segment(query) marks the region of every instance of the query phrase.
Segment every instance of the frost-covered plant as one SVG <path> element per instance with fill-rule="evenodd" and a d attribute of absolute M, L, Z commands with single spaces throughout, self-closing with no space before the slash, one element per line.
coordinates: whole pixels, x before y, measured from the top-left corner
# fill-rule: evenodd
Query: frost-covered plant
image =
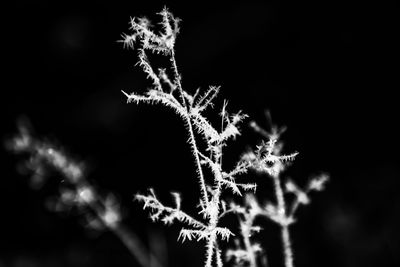
<path fill-rule="evenodd" d="M 258 126 L 255 122 L 251 122 L 251 127 L 265 138 L 255 149 L 244 154 L 231 170 L 226 170 L 223 166 L 223 154 L 228 142 L 240 135 L 239 124 L 248 116 L 240 112 L 233 114 L 227 113 L 227 102 L 224 101 L 219 113 L 221 124 L 213 126 L 205 114 L 206 110 L 214 107 L 214 102 L 220 90 L 220 86 L 211 86 L 203 92 L 198 90 L 192 94 L 183 88 L 180 74 L 177 67 L 174 48 L 179 29 L 179 19 L 165 8 L 160 13 L 162 31 L 156 32 L 147 18 L 131 18 L 130 23 L 130 33 L 121 35 L 124 47 L 138 50 L 138 63 L 153 84 L 144 94 L 122 92 L 127 98 L 127 103 L 158 103 L 174 110 L 182 119 L 188 133 L 188 139 L 195 166 L 200 192 L 200 196 L 197 215 L 190 215 L 181 209 L 181 195 L 176 192 L 171 192 L 175 206 L 164 205 L 157 197 L 153 189 L 146 194 L 136 194 L 135 199 L 143 204 L 143 208 L 150 210 L 150 219 L 168 224 L 178 222 L 184 225 L 179 234 L 178 240 L 186 240 L 206 241 L 205 267 L 223 266 L 222 255 L 219 243 L 235 235 L 230 229 L 221 225 L 221 218 L 228 214 L 238 215 L 240 232 L 234 238 L 236 247 L 225 252 L 227 260 L 233 260 L 236 266 L 267 266 L 267 256 L 261 245 L 253 240 L 252 235 L 261 233 L 261 227 L 255 224 L 255 219 L 261 215 L 280 225 L 285 267 L 293 267 L 293 254 L 289 230 L 289 226 L 296 221 L 295 213 L 300 205 L 305 205 L 310 202 L 309 193 L 313 191 L 321 191 L 328 179 L 328 175 L 321 175 L 310 180 L 307 186 L 303 189 L 290 180 L 283 181 L 282 174 L 288 164 L 294 160 L 298 153 L 282 154 L 283 145 L 280 138 L 286 128 L 279 128 L 270 121 L 271 130 L 267 131 Z M 112 194 L 99 194 L 93 185 L 86 179 L 83 165 L 72 160 L 63 150 L 47 141 L 42 141 L 33 137 L 24 125 L 21 125 L 19 134 L 9 142 L 9 148 L 16 153 L 25 153 L 30 156 L 26 165 L 34 174 L 36 181 L 41 181 L 49 167 L 61 174 L 64 182 L 59 196 L 53 207 L 57 210 L 73 207 L 92 211 L 83 213 L 91 227 L 102 226 L 112 231 L 121 239 L 143 267 L 151 265 L 161 267 L 159 263 L 134 234 L 129 232 L 122 225 L 118 202 Z M 251 169 L 269 176 L 273 184 L 275 201 L 260 205 L 255 194 L 256 184 L 238 182 L 237 179 Z M 160 54 L 168 59 L 171 64 L 168 68 L 155 70 L 148 58 L 149 53 Z M 232 202 L 228 205 L 222 198 L 224 191 L 231 191 L 235 196 L 243 197 L 244 205 Z M 289 193 L 295 196 L 290 204 L 286 197 Z"/>
<path fill-rule="evenodd" d="M 151 259 L 153 266 L 161 267 L 157 259 L 152 253 L 148 251 L 135 233 L 128 230 L 122 223 L 122 216 L 120 204 L 114 194 L 110 193 L 99 193 L 94 184 L 87 179 L 84 164 L 73 159 L 59 146 L 57 146 L 46 140 L 41 140 L 33 136 L 29 128 L 27 121 L 19 121 L 18 133 L 6 143 L 8 149 L 17 154 L 23 154 L 28 156 L 28 159 L 24 162 L 23 167 L 32 173 L 31 182 L 32 187 L 38 189 L 42 187 L 45 181 L 51 172 L 55 172 L 60 178 L 60 183 L 59 192 L 55 197 L 51 198 L 47 202 L 47 207 L 51 210 L 57 212 L 65 212 L 73 209 L 83 216 L 87 227 L 99 231 L 108 230 L 112 232 L 118 237 L 141 266 L 148 267 Z"/>
<path fill-rule="evenodd" d="M 289 155 L 281 155 L 283 144 L 280 140 L 280 136 L 287 128 L 280 128 L 273 124 L 269 112 L 266 113 L 271 129 L 267 131 L 258 126 L 254 121 L 250 124 L 253 129 L 264 137 L 268 141 L 262 141 L 255 151 L 251 151 L 243 155 L 243 160 L 247 162 L 257 171 L 263 174 L 267 174 L 272 180 L 274 189 L 275 199 L 275 203 L 271 202 L 261 205 L 253 195 L 247 195 L 244 207 L 231 203 L 231 209 L 238 214 L 240 223 L 241 235 L 243 245 L 235 249 L 231 249 L 227 251 L 227 259 L 233 258 L 238 266 L 249 266 L 253 267 L 257 266 L 257 256 L 261 255 L 266 256 L 258 243 L 253 243 L 250 237 L 253 233 L 259 233 L 260 227 L 254 225 L 255 218 L 259 216 L 264 216 L 280 226 L 284 258 L 285 267 L 293 267 L 293 254 L 289 229 L 290 225 L 295 222 L 295 213 L 300 205 L 306 205 L 310 203 L 310 199 L 308 194 L 312 191 L 320 191 L 324 189 L 325 184 L 328 180 L 328 176 L 324 174 L 311 178 L 307 186 L 303 190 L 291 180 L 286 180 L 283 187 L 282 173 L 287 166 L 285 162 L 294 160 L 297 153 L 293 153 Z M 294 195 L 294 201 L 289 204 L 286 200 L 285 193 Z"/>
<path fill-rule="evenodd" d="M 214 255 L 217 266 L 222 266 L 221 252 L 218 245 L 218 239 L 227 239 L 234 234 L 227 228 L 219 226 L 219 221 L 221 217 L 230 212 L 235 212 L 239 215 L 242 240 L 244 245 L 244 249 L 228 250 L 227 255 L 228 259 L 233 257 L 238 265 L 257 266 L 257 257 L 262 251 L 261 246 L 252 242 L 249 237 L 255 232 L 261 231 L 259 227 L 253 225 L 256 216 L 265 216 L 280 225 L 286 267 L 293 267 L 293 255 L 289 233 L 289 225 L 295 221 L 294 214 L 300 204 L 309 204 L 307 192 L 314 190 L 320 191 L 327 180 L 327 176 L 321 176 L 311 180 L 306 189 L 302 190 L 292 181 L 288 181 L 282 187 L 281 174 L 287 162 L 294 160 L 297 153 L 286 155 L 281 155 L 282 144 L 279 139 L 285 129 L 273 125 L 270 132 L 265 131 L 254 122 L 250 123 L 252 127 L 266 138 L 255 151 L 247 152 L 232 171 L 224 171 L 222 167 L 222 154 L 228 140 L 237 136 L 240 132 L 237 126 L 246 116 L 240 112 L 232 115 L 227 113 L 225 101 L 220 114 L 222 123 L 220 132 L 209 121 L 203 112 L 208 108 L 213 106 L 213 101 L 219 92 L 219 87 L 211 86 L 203 95 L 197 90 L 193 95 L 183 89 L 175 58 L 174 46 L 179 29 L 179 19 L 175 18 L 165 7 L 159 14 L 162 19 L 162 29 L 161 33 L 155 33 L 147 18 L 133 18 L 130 23 L 132 33 L 123 35 L 122 41 L 126 47 L 133 48 L 137 46 L 139 63 L 154 85 L 143 95 L 123 92 L 127 98 L 127 102 L 142 103 L 158 103 L 171 108 L 183 119 L 189 134 L 189 141 L 197 170 L 201 196 L 198 213 L 202 216 L 202 221 L 198 220 L 181 210 L 181 199 L 178 193 L 172 193 L 175 201 L 175 207 L 164 206 L 158 199 L 152 188 L 148 195 L 136 194 L 136 200 L 144 203 L 144 209 L 150 209 L 151 214 L 150 218 L 154 221 L 160 220 L 166 224 L 178 221 L 191 228 L 182 228 L 178 239 L 187 240 L 206 240 L 206 256 L 205 267 L 211 267 Z M 239 175 L 246 173 L 249 168 L 255 169 L 259 172 L 267 174 L 272 178 L 276 200 L 276 204 L 268 203 L 265 207 L 261 207 L 253 196 L 247 195 L 245 207 L 232 204 L 228 210 L 225 203 L 221 198 L 222 191 L 229 188 L 234 193 L 241 196 L 243 191 L 255 190 L 256 184 L 245 184 L 237 183 L 235 178 Z M 169 77 L 166 69 L 159 69 L 155 71 L 148 59 L 146 52 L 161 54 L 167 57 L 171 64 L 169 69 L 174 77 Z M 295 199 L 290 208 L 286 202 L 284 193 L 290 193 L 295 195 Z M 204 140 L 207 146 L 203 150 L 198 147 L 198 135 Z M 213 175 L 212 179 L 206 179 L 203 168 L 209 168 Z"/>
<path fill-rule="evenodd" d="M 233 170 L 224 171 L 222 167 L 223 148 L 227 145 L 227 141 L 234 138 L 240 134 L 238 124 L 247 116 L 240 112 L 233 114 L 228 114 L 225 101 L 219 114 L 221 118 L 220 131 L 215 128 L 204 115 L 204 111 L 213 106 L 213 102 L 219 91 L 219 87 L 211 86 L 206 92 L 202 93 L 197 90 L 193 95 L 183 89 L 179 72 L 176 64 L 174 47 L 179 28 L 179 19 L 175 18 L 165 7 L 159 14 L 162 19 L 162 32 L 155 33 L 148 20 L 144 18 L 132 18 L 130 22 L 131 34 L 123 34 L 123 42 L 126 47 L 136 48 L 138 52 L 139 64 L 147 74 L 153 85 L 144 95 L 123 92 L 127 98 L 127 102 L 142 103 L 158 103 L 173 109 L 183 120 L 188 132 L 189 138 L 188 140 L 196 166 L 201 196 L 199 204 L 199 213 L 201 220 L 197 219 L 181 210 L 181 199 L 179 193 L 172 193 L 175 201 L 175 207 L 164 206 L 159 200 L 151 188 L 148 195 L 136 194 L 136 200 L 144 203 L 144 209 L 151 209 L 151 220 L 160 220 L 166 224 L 178 221 L 186 225 L 180 232 L 179 237 L 182 241 L 195 239 L 206 241 L 206 254 L 205 267 L 211 267 L 214 258 L 217 266 L 222 266 L 221 252 L 218 243 L 218 239 L 227 240 L 234 234 L 228 228 L 219 226 L 220 218 L 227 213 L 225 202 L 221 199 L 221 195 L 224 190 L 229 189 L 236 194 L 241 195 L 242 191 L 255 190 L 255 184 L 236 183 L 236 176 L 245 173 L 250 166 L 250 162 L 240 161 Z M 169 69 L 172 73 L 172 79 L 165 69 L 154 70 L 147 56 L 147 52 L 161 54 L 167 57 L 171 64 Z M 198 136 L 206 142 L 206 149 L 201 149 L 198 145 Z M 211 170 L 213 176 L 207 179 L 204 174 L 204 168 Z"/>

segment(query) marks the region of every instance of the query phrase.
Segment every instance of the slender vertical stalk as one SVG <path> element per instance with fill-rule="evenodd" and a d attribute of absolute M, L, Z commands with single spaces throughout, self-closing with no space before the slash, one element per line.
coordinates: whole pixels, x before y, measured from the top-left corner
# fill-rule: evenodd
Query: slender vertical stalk
<path fill-rule="evenodd" d="M 216 259 L 217 267 L 223 267 L 223 264 L 221 255 L 221 251 L 219 247 L 218 246 L 217 244 L 215 247 Z"/>
<path fill-rule="evenodd" d="M 287 222 L 286 221 L 287 217 L 286 216 L 286 206 L 282 188 L 278 173 L 277 175 L 273 175 L 274 187 L 275 194 L 277 199 L 279 212 L 283 220 L 280 222 L 281 230 L 282 245 L 283 247 L 285 267 L 293 267 L 293 255 L 290 238 L 290 235 Z"/>
<path fill-rule="evenodd" d="M 207 244 L 207 250 L 206 255 L 207 255 L 205 267 L 211 267 L 212 265 L 212 258 L 214 250 L 215 245 L 214 245 L 216 241 L 216 235 L 214 232 L 210 237 Z M 218 258 L 217 261 L 220 261 Z"/>
<path fill-rule="evenodd" d="M 181 83 L 180 76 L 178 72 L 177 66 L 175 58 L 175 54 L 173 50 L 171 50 L 171 55 L 170 59 L 173 67 L 174 75 L 176 78 L 177 85 L 183 105 L 186 111 L 186 124 L 188 128 L 189 134 L 189 140 L 194 156 L 197 168 L 197 172 L 198 172 L 202 198 L 204 203 L 208 206 L 208 198 L 207 191 L 205 183 L 204 175 L 202 169 L 200 161 L 199 154 L 195 137 L 192 124 L 189 113 L 190 111 L 185 99 Z"/>
<path fill-rule="evenodd" d="M 293 267 L 293 254 L 291 246 L 291 242 L 290 238 L 289 229 L 288 225 L 283 225 L 285 226 L 281 226 L 281 234 L 283 245 L 284 252 L 285 256 L 285 266 L 288 267 Z"/>
<path fill-rule="evenodd" d="M 245 248 L 248 253 L 250 267 L 256 267 L 256 259 L 253 248 L 250 241 L 250 228 L 253 223 L 253 219 L 249 218 L 246 218 L 246 220 L 241 227 L 241 233 L 243 237 L 243 241 L 245 246 Z"/>
<path fill-rule="evenodd" d="M 219 219 L 219 214 L 220 210 L 219 209 L 221 193 L 221 187 L 220 182 L 216 178 L 215 183 L 215 189 L 213 193 L 211 206 L 212 205 L 216 205 L 216 208 L 210 215 L 208 224 L 210 229 L 214 229 L 217 227 Z M 221 253 L 218 253 L 217 237 L 216 233 L 212 233 L 209 239 L 208 239 L 206 256 L 207 258 L 205 267 L 211 267 L 212 262 L 212 258 L 214 250 L 215 248 L 216 261 L 218 266 L 222 261 L 221 257 Z"/>

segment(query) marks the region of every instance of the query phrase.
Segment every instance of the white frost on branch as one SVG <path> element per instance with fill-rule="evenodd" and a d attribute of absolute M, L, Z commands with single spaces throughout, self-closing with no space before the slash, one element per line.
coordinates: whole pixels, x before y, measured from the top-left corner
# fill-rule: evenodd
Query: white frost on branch
<path fill-rule="evenodd" d="M 206 240 L 206 267 L 211 267 L 214 258 L 218 266 L 222 265 L 220 249 L 218 247 L 218 240 L 226 240 L 234 234 L 228 229 L 219 225 L 219 220 L 227 211 L 221 196 L 224 190 L 229 189 L 235 194 L 242 195 L 243 191 L 255 190 L 256 184 L 238 183 L 236 180 L 238 176 L 246 172 L 251 164 L 240 161 L 233 170 L 227 172 L 222 169 L 222 160 L 223 150 L 229 140 L 234 139 L 240 134 L 239 124 L 248 116 L 240 112 L 233 114 L 228 114 L 225 102 L 219 115 L 221 119 L 221 125 L 214 127 L 204 113 L 207 108 L 214 108 L 213 103 L 220 90 L 220 86 L 211 86 L 202 94 L 199 89 L 193 94 L 183 89 L 180 76 L 175 59 L 174 46 L 179 29 L 179 19 L 175 18 L 165 7 L 160 13 L 162 29 L 160 33 L 156 33 L 148 20 L 135 18 L 131 19 L 131 34 L 123 34 L 123 42 L 125 47 L 138 49 L 139 64 L 153 85 L 144 94 L 128 93 L 122 91 L 127 98 L 128 103 L 157 103 L 168 107 L 175 111 L 183 120 L 189 134 L 188 142 L 191 147 L 192 154 L 196 164 L 201 194 L 199 212 L 205 222 L 200 222 L 180 209 L 180 196 L 174 192 L 175 207 L 165 206 L 157 199 L 152 188 L 147 195 L 136 195 L 136 200 L 143 202 L 145 208 L 151 211 L 150 219 L 170 224 L 178 220 L 193 229 L 182 228 L 179 237 L 183 240 Z M 147 56 L 148 51 L 152 53 L 161 54 L 169 58 L 171 64 L 170 68 L 159 68 L 157 74 Z M 203 140 L 206 145 L 205 149 L 198 147 L 198 137 Z M 204 168 L 210 169 L 213 175 L 209 178 L 204 175 Z M 166 73 L 172 73 L 171 77 Z"/>

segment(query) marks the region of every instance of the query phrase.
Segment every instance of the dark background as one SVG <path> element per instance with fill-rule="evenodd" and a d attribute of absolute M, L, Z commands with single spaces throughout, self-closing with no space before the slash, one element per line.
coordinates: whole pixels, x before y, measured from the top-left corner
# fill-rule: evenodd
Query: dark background
<path fill-rule="evenodd" d="M 64 1 L 17 1 L 3 9 L 2 56 L 3 72 L 1 118 L 3 140 L 16 131 L 16 119 L 22 115 L 29 117 L 38 135 L 55 140 L 89 167 L 89 179 L 100 187 L 116 193 L 128 213 L 126 223 L 145 241 L 156 235 L 167 243 L 169 266 L 203 266 L 204 243 L 187 242 L 183 244 L 176 242 L 179 226 L 166 227 L 150 221 L 137 203 L 131 202 L 135 193 L 154 186 L 163 202 L 170 203 L 169 191 L 182 191 L 184 208 L 194 215 L 199 192 L 185 132 L 182 122 L 172 111 L 160 106 L 128 105 L 120 90 L 143 92 L 150 84 L 136 64 L 136 52 L 122 49 L 120 34 L 128 31 L 130 16 L 147 16 L 156 24 L 158 18 L 154 15 L 166 4 L 174 14 L 182 19 L 181 30 L 176 46 L 176 55 L 184 86 L 189 92 L 212 85 L 222 85 L 217 107 L 226 97 L 231 111 L 242 110 L 265 127 L 264 109 L 270 109 L 276 122 L 289 127 L 284 136 L 286 152 L 299 151 L 299 155 L 288 174 L 302 186 L 311 175 L 324 171 L 332 175 L 326 191 L 312 195 L 312 204 L 300 210 L 297 223 L 292 227 L 296 266 L 400 266 L 400 240 L 399 236 L 400 212 L 398 138 L 398 82 L 395 75 L 398 64 L 394 4 L 347 1 L 297 1 L 293 3 L 277 1 L 249 1 L 224 3 L 216 1 L 185 1 L 181 3 L 133 1 L 84 2 Z M 136 262 L 112 234 L 89 231 L 82 227 L 78 214 L 60 215 L 48 211 L 43 203 L 58 191 L 46 187 L 34 192 L 28 185 L 29 176 L 21 176 L 16 170 L 18 158 L 2 150 L 0 198 L 1 211 L 0 246 L 0 266 L 135 266 Z M 265 246 L 272 266 L 282 266 L 277 228 L 269 222 L 259 220 L 266 230 L 260 240 Z M 226 153 L 227 166 L 232 165 L 246 147 L 256 145 L 259 139 L 244 124 L 242 134 Z M 268 187 L 268 178 L 254 176 L 258 181 Z M 218 121 L 214 110 L 208 113 L 214 122 Z M 272 199 L 271 195 L 264 195 L 259 189 L 260 199 Z"/>

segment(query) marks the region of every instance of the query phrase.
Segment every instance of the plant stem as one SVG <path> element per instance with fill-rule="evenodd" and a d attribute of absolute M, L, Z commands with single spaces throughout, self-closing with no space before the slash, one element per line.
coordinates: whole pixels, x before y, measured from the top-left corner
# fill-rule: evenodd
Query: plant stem
<path fill-rule="evenodd" d="M 256 267 L 256 259 L 253 248 L 251 244 L 250 237 L 250 228 L 253 224 L 253 219 L 249 218 L 246 218 L 245 222 L 241 226 L 241 232 L 243 237 L 243 241 L 245 246 L 245 248 L 248 253 L 250 267 Z"/>
<path fill-rule="evenodd" d="M 284 257 L 285 267 L 293 267 L 293 255 L 290 238 L 290 234 L 289 232 L 286 214 L 286 206 L 282 188 L 281 183 L 279 178 L 279 174 L 276 174 L 272 176 L 274 183 L 275 194 L 277 199 L 279 212 L 282 218 L 280 225 L 281 227 L 281 234 Z"/>
<path fill-rule="evenodd" d="M 292 252 L 290 236 L 289 229 L 288 225 L 284 225 L 286 226 L 281 226 L 281 235 L 283 243 L 283 248 L 285 256 L 285 266 L 288 267 L 293 267 L 293 252 Z"/>
<path fill-rule="evenodd" d="M 212 258 L 214 250 L 214 245 L 216 241 L 216 235 L 214 232 L 210 237 L 207 244 L 207 251 L 206 253 L 207 257 L 205 267 L 211 267 L 212 262 Z M 218 262 L 218 259 L 217 260 Z"/>
<path fill-rule="evenodd" d="M 185 99 L 177 66 L 175 58 L 175 54 L 172 49 L 170 59 L 173 67 L 174 75 L 176 78 L 177 85 L 183 105 L 186 111 L 186 124 L 188 128 L 189 134 L 189 141 L 192 149 L 196 164 L 197 168 L 197 172 L 198 172 L 202 198 L 204 203 L 208 206 L 208 198 L 207 191 L 205 183 L 204 175 L 202 169 L 200 161 L 199 154 L 195 137 L 192 124 L 189 113 L 190 111 Z"/>
<path fill-rule="evenodd" d="M 146 250 L 143 244 L 139 241 L 139 237 L 119 223 L 117 226 L 111 229 L 113 233 L 117 236 L 129 251 L 143 267 L 149 267 L 150 257 L 152 260 L 153 266 L 161 267 L 162 266 L 158 261 L 155 256 L 150 254 L 152 253 Z"/>

